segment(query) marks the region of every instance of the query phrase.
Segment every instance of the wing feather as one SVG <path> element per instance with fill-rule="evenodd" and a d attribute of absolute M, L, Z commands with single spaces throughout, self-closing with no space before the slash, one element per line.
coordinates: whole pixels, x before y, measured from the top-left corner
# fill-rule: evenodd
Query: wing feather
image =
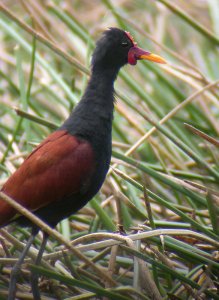
<path fill-rule="evenodd" d="M 27 208 L 32 211 L 36 210 L 53 202 L 60 201 L 65 197 L 74 193 L 79 193 L 83 187 L 83 183 L 88 181 L 91 176 L 94 169 L 94 154 L 91 145 L 87 142 L 79 139 L 67 133 L 68 132 L 63 130 L 61 131 L 57 131 L 48 136 L 27 158 L 23 163 L 4 185 L 2 191 Z M 0 225 L 7 223 L 16 213 L 16 211 L 4 201 L 0 199 Z"/>

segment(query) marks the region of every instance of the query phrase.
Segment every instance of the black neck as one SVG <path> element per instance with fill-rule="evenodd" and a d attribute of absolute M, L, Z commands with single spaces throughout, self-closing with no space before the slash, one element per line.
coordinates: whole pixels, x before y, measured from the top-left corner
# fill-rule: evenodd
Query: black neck
<path fill-rule="evenodd" d="M 91 76 L 84 94 L 80 102 L 75 108 L 69 117 L 65 122 L 61 128 L 62 129 L 67 129 L 71 134 L 76 135 L 88 137 L 93 130 L 98 131 L 100 135 L 104 135 L 106 132 L 111 131 L 112 121 L 113 117 L 114 101 L 114 82 L 117 76 L 119 69 L 106 69 L 97 66 L 93 66 Z"/>
<path fill-rule="evenodd" d="M 87 100 L 92 98 L 92 102 L 96 104 L 98 103 L 102 105 L 104 104 L 108 105 L 112 105 L 114 100 L 113 93 L 114 95 L 114 83 L 117 76 L 119 70 L 112 68 L 114 69 L 106 69 L 102 67 L 100 67 L 96 66 L 92 68 L 91 78 L 90 79 L 84 95 L 82 98 L 82 101 Z"/>

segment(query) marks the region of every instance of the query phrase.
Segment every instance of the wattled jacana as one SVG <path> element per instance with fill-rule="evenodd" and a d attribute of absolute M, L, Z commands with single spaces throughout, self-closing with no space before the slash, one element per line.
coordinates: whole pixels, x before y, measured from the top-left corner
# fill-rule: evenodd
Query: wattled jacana
<path fill-rule="evenodd" d="M 114 105 L 114 82 L 121 67 L 127 64 L 135 65 L 138 60 L 144 59 L 159 63 L 166 63 L 163 58 L 139 48 L 128 32 L 115 28 L 111 28 L 105 31 L 97 43 L 92 57 L 91 68 L 91 76 L 83 97 L 63 125 L 50 135 L 32 152 L 18 169 L 2 187 L 2 191 L 33 212 L 51 227 L 55 227 L 58 222 L 76 212 L 88 202 L 99 190 L 102 185 L 108 171 L 111 157 L 111 135 Z M 27 252 L 40 228 L 33 224 L 27 219 L 21 216 L 17 217 L 14 209 L 0 198 L 0 228 L 15 220 L 20 226 L 31 226 L 32 233 L 22 254 L 12 271 L 9 292 L 9 300 L 15 299 L 17 274 Z M 37 278 L 33 276 L 32 285 L 34 299 L 41 299 L 37 286 Z M 39 264 L 45 247 L 48 236 L 44 234 L 43 242 L 40 248 L 36 263 Z"/>

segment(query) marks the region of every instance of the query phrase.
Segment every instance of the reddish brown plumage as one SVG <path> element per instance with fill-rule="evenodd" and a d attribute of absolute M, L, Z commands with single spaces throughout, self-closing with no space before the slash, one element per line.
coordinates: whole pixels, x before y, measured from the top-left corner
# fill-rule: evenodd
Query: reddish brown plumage
<path fill-rule="evenodd" d="M 88 184 L 95 166 L 94 163 L 94 156 L 92 148 L 88 142 L 80 140 L 76 137 L 69 134 L 64 130 L 54 132 L 50 135 L 31 153 L 20 167 L 9 179 L 1 190 L 30 210 L 33 211 L 47 205 L 52 202 L 60 201 L 68 196 L 79 192 L 87 184 Z M 2 200 L 0 200 L 0 226 L 9 221 L 17 212 Z"/>
<path fill-rule="evenodd" d="M 112 149 L 112 126 L 114 103 L 114 83 L 121 67 L 128 63 L 134 65 L 142 58 L 161 63 L 165 62 L 161 58 L 139 48 L 129 33 L 117 28 L 109 28 L 103 35 L 97 43 L 92 59 L 91 76 L 82 99 L 67 119 L 56 132 L 52 134 L 34 150 L 15 173 L 6 182 L 2 190 L 7 194 L 30 210 L 52 227 L 65 218 L 76 212 L 95 196 L 101 187 L 104 181 L 109 168 Z M 21 265 L 28 251 L 39 228 L 22 216 L 16 220 L 20 226 L 32 226 L 32 234 L 18 261 L 12 269 L 8 300 L 16 299 L 16 283 Z M 9 224 L 16 212 L 0 198 L 0 227 Z M 38 287 L 38 277 L 36 272 L 31 279 L 32 290 L 34 299 L 40 299 L 40 293 Z M 35 264 L 40 264 L 48 235 L 44 232 L 44 237 Z"/>

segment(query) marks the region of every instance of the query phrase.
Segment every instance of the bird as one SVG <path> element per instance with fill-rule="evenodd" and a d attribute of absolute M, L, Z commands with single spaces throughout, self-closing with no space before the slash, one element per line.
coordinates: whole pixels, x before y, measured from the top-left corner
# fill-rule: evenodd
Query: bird
<path fill-rule="evenodd" d="M 9 178 L 0 190 L 31 211 L 43 221 L 53 228 L 62 220 L 75 213 L 84 206 L 98 193 L 104 181 L 110 165 L 112 146 L 112 127 L 115 97 L 114 83 L 121 68 L 127 64 L 136 65 L 138 60 L 147 60 L 158 63 L 166 63 L 165 59 L 139 47 L 129 32 L 115 27 L 111 27 L 104 31 L 96 44 L 91 61 L 91 74 L 85 91 L 79 102 L 61 126 L 41 142 L 29 155 L 15 172 Z M 17 214 L 16 210 L 0 198 L 0 227 L 3 227 L 15 221 L 19 226 L 31 227 L 31 234 L 22 253 L 12 270 L 9 288 L 9 300 L 15 299 L 17 278 L 23 261 L 36 236 L 40 229 L 23 216 Z M 32 274 L 32 292 L 35 299 L 41 299 L 37 284 L 39 278 Z M 36 265 L 40 263 L 49 235 L 43 233 L 43 240 L 36 261 Z"/>

